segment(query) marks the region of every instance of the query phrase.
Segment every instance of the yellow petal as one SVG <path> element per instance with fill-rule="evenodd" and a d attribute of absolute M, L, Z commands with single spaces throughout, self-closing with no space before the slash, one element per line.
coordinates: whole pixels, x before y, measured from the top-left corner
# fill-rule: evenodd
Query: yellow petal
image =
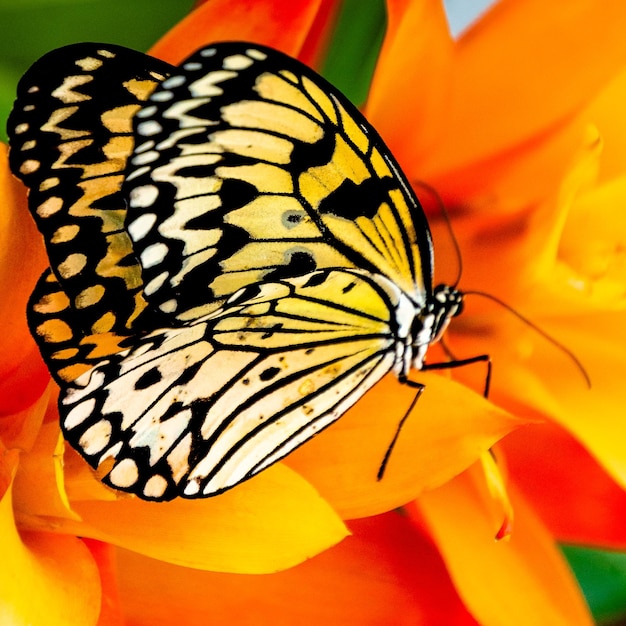
<path fill-rule="evenodd" d="M 582 122 L 598 127 L 605 145 L 603 153 L 600 175 L 601 181 L 605 182 L 625 173 L 624 153 L 626 155 L 626 121 L 623 114 L 623 103 L 626 99 L 626 70 L 622 70 L 616 77 L 599 92 L 581 113 L 580 118 Z"/>
<path fill-rule="evenodd" d="M 479 468 L 475 467 L 436 490 L 424 494 L 417 502 L 417 508 L 425 521 L 444 560 L 458 592 L 478 622 L 484 626 L 543 624 L 570 626 L 591 626 L 592 620 L 582 595 L 560 552 L 542 523 L 521 496 L 509 485 L 516 517 L 515 530 L 508 541 L 494 541 L 494 521 L 488 505 L 490 500 Z"/>
<path fill-rule="evenodd" d="M 489 403 L 476 393 L 439 375 L 416 372 L 412 376 L 427 387 L 403 426 L 382 480 L 376 479 L 379 469 L 400 422 L 415 397 L 416 389 L 399 383 L 393 375 L 388 375 L 373 388 L 334 425 L 290 455 L 285 462 L 307 478 L 345 519 L 368 516 L 395 508 L 415 498 L 422 490 L 442 484 L 472 464 L 499 439 L 524 422 Z"/>
<path fill-rule="evenodd" d="M 92 626 L 96 623 L 100 608 L 100 585 L 98 571 L 89 552 L 78 538 L 42 532 L 18 532 L 13 518 L 11 477 L 19 456 L 15 450 L 4 454 L 0 458 L 0 551 L 2 555 L 2 566 L 0 572 L 0 624 L 45 624 L 49 626 Z"/>
<path fill-rule="evenodd" d="M 193 500 L 178 499 L 162 503 L 154 503 L 123 496 L 115 502 L 95 501 L 73 502 L 73 509 L 83 518 L 83 523 L 63 522 L 60 527 L 63 531 L 90 537 L 133 550 L 153 558 L 188 567 L 218 571 L 246 573 L 274 572 L 295 565 L 341 541 L 348 533 L 340 518 L 306 481 L 284 466 L 278 464 L 231 490 L 213 498 Z"/>
<path fill-rule="evenodd" d="M 574 201 L 568 214 L 559 243 L 558 257 L 561 264 L 555 269 L 561 273 L 554 276 L 550 284 L 555 285 L 564 309 L 562 313 L 574 311 L 578 313 L 600 310 L 622 309 L 626 307 L 626 215 L 622 208 L 626 202 L 626 176 L 621 176 L 578 196 Z M 552 305 L 551 312 L 556 312 Z"/>

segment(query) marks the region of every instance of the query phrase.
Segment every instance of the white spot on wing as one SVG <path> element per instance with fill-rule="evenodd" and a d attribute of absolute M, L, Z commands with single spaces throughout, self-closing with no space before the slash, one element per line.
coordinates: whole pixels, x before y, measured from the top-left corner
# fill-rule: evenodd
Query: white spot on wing
<path fill-rule="evenodd" d="M 250 58 L 244 55 L 238 54 L 240 55 L 233 55 L 225 58 L 223 64 L 223 68 L 229 70 L 239 70 L 244 69 L 251 66 L 253 62 Z"/>
<path fill-rule="evenodd" d="M 91 415 L 95 407 L 96 402 L 95 398 L 90 398 L 71 409 L 65 418 L 63 423 L 65 428 L 69 430 L 80 424 Z"/>
<path fill-rule="evenodd" d="M 159 152 L 152 150 L 136 155 L 132 160 L 133 165 L 144 165 L 156 161 L 160 156 Z"/>
<path fill-rule="evenodd" d="M 170 77 L 161 83 L 160 87 L 165 89 L 169 89 L 177 87 L 183 85 L 186 81 L 186 77 L 182 75 L 176 75 Z"/>
<path fill-rule="evenodd" d="M 150 97 L 151 101 L 162 102 L 166 102 L 174 98 L 174 94 L 170 91 L 160 91 L 155 93 Z"/>
<path fill-rule="evenodd" d="M 151 213 L 146 213 L 138 218 L 126 227 L 132 240 L 136 242 L 141 240 L 151 229 L 154 225 L 157 218 L 155 214 Z"/>
<path fill-rule="evenodd" d="M 146 497 L 153 498 L 158 498 L 162 496 L 165 491 L 167 487 L 167 481 L 163 476 L 159 475 L 154 475 L 145 484 L 143 492 Z"/>
<path fill-rule="evenodd" d="M 136 113 L 136 117 L 142 118 L 149 117 L 156 113 L 158 109 L 155 105 L 150 105 L 152 106 L 147 106 Z"/>
<path fill-rule="evenodd" d="M 159 307 L 163 312 L 168 313 L 174 313 L 178 306 L 177 300 L 171 299 L 161 304 Z"/>
<path fill-rule="evenodd" d="M 169 272 L 163 272 L 149 282 L 144 288 L 144 294 L 148 297 L 158 291 L 165 282 L 169 276 Z"/>
<path fill-rule="evenodd" d="M 162 127 L 157 121 L 153 120 L 148 120 L 137 125 L 137 131 L 140 135 L 147 136 L 151 136 L 159 133 L 163 131 Z"/>
<path fill-rule="evenodd" d="M 127 458 L 120 461 L 109 474 L 109 480 L 115 485 L 122 488 L 129 487 L 136 483 L 138 478 L 138 469 L 136 463 L 131 458 Z"/>
<path fill-rule="evenodd" d="M 79 444 L 86 455 L 93 455 L 103 450 L 109 443 L 112 431 L 112 425 L 107 419 L 101 419 L 87 429 L 79 439 Z"/>
<path fill-rule="evenodd" d="M 149 246 L 143 250 L 140 256 L 140 261 L 143 268 L 149 268 L 159 264 L 164 260 L 168 252 L 168 247 L 163 243 L 159 242 Z"/>
<path fill-rule="evenodd" d="M 149 207 L 153 205 L 158 196 L 158 188 L 153 185 L 143 185 L 133 189 L 130 193 L 130 207 L 135 208 L 139 207 L 144 208 Z"/>
<path fill-rule="evenodd" d="M 268 56 L 263 52 L 259 50 L 251 48 L 247 50 L 247 55 L 256 60 L 265 60 Z"/>

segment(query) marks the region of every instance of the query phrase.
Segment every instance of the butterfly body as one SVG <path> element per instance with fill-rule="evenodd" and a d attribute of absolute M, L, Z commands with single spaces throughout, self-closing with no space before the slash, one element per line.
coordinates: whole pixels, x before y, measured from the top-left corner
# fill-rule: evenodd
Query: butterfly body
<path fill-rule="evenodd" d="M 30 205 L 49 248 L 51 267 L 36 288 L 28 308 L 32 331 L 62 390 L 59 403 L 64 435 L 110 486 L 154 500 L 215 495 L 255 475 L 330 425 L 389 371 L 405 382 L 411 369 L 422 369 L 427 349 L 461 307 L 461 294 L 450 287 L 432 287 L 432 245 L 426 217 L 395 161 L 374 130 L 340 93 L 303 65 L 281 53 L 253 44 L 226 42 L 201 50 L 175 68 L 111 45 L 85 44 L 53 52 L 24 78 L 10 125 L 13 171 L 30 186 Z M 40 74 L 56 71 L 62 88 L 42 90 Z M 109 84 L 127 86 L 114 104 L 105 99 Z M 120 139 L 132 138 L 132 152 Z M 86 185 L 99 181 L 97 194 Z"/>

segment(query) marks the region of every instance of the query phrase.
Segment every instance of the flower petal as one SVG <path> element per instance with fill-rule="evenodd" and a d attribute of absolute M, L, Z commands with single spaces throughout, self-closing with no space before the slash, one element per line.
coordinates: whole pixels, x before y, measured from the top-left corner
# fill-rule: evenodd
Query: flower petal
<path fill-rule="evenodd" d="M 617 485 L 579 443 L 562 429 L 552 424 L 540 424 L 519 429 L 505 438 L 499 445 L 506 455 L 506 464 L 511 477 L 533 504 L 552 533 L 559 541 L 625 550 L 626 546 L 626 492 Z M 575 481 L 572 476 L 572 468 L 576 470 Z"/>
<path fill-rule="evenodd" d="M 246 0 L 234 3 L 230 0 L 213 0 L 199 6 L 152 47 L 149 54 L 166 61 L 176 64 L 204 45 L 221 41 L 250 41 L 276 48 L 296 57 L 304 47 L 309 31 L 316 20 L 318 11 L 325 11 L 322 0 L 300 0 L 296 3 L 289 0 Z M 307 55 L 311 54 L 309 42 Z"/>
<path fill-rule="evenodd" d="M 97 626 L 125 626 L 120 607 L 117 581 L 116 550 L 112 545 L 88 539 L 83 539 L 84 543 L 89 550 L 98 567 L 102 588 L 102 594 L 101 609 L 98 621 Z"/>
<path fill-rule="evenodd" d="M 622 70 L 616 77 L 599 92 L 582 112 L 580 117 L 583 122 L 592 124 L 598 127 L 604 143 L 600 176 L 600 181 L 605 182 L 625 173 L 624 155 L 626 151 L 626 125 L 623 113 L 623 103 L 626 99 L 626 70 Z"/>
<path fill-rule="evenodd" d="M 100 608 L 100 584 L 98 572 L 90 553 L 78 538 L 43 532 L 23 532 L 19 535 L 13 518 L 11 476 L 15 469 L 19 455 L 16 451 L 0 453 L 0 550 L 4 563 L 0 570 L 0 587 L 2 594 L 0 605 L 0 624 L 46 624 L 52 626 L 76 625 L 93 626 L 96 622 Z"/>
<path fill-rule="evenodd" d="M 626 216 L 622 210 L 626 199 L 626 176 L 620 176 L 577 196 L 569 210 L 559 243 L 558 256 L 561 267 L 555 268 L 562 273 L 555 282 L 560 289 L 556 295 L 571 311 L 582 312 L 598 310 L 626 309 Z"/>
<path fill-rule="evenodd" d="M 581 594 L 564 560 L 548 532 L 519 493 L 509 485 L 517 522 L 509 540 L 494 542 L 494 521 L 485 503 L 490 500 L 479 468 L 474 467 L 438 489 L 423 494 L 417 502 L 417 509 L 425 521 L 440 551 L 458 591 L 472 613 L 483 626 L 506 624 L 510 626 L 540 623 L 568 626 L 591 625 L 592 620 Z"/>
<path fill-rule="evenodd" d="M 615 434 L 623 431 L 623 408 L 626 404 L 626 389 L 623 383 L 623 373 L 626 369 L 626 358 L 623 347 L 626 343 L 626 311 L 575 313 L 575 308 L 569 316 L 533 318 L 534 322 L 567 349 L 584 369 L 592 382 L 589 388 L 572 358 L 530 328 L 523 330 L 520 323 L 499 323 L 497 331 L 481 339 L 482 348 L 490 354 L 494 364 L 493 391 L 492 398 L 500 405 L 520 415 L 527 415 L 555 421 L 582 443 L 620 485 L 626 486 L 626 440 Z M 451 346 L 462 351 L 476 349 L 476 340 L 467 331 L 464 337 L 455 334 Z"/>
<path fill-rule="evenodd" d="M 49 403 L 50 397 L 54 388 L 51 382 L 39 397 L 34 399 L 31 404 L 15 412 L 9 410 L 0 412 L 0 441 L 8 448 L 18 448 L 24 450 L 30 450 L 37 437 Z M 11 406 L 11 395 L 9 391 L 7 404 Z M 4 386 L 0 382 L 0 394 Z M 22 399 L 18 404 L 22 405 Z M 14 380 L 11 376 L 9 380 Z"/>
<path fill-rule="evenodd" d="M 112 502 L 102 501 L 73 502 L 73 509 L 82 517 L 83 523 L 65 521 L 60 525 L 63 531 L 86 536 L 127 548 L 160 560 L 200 569 L 246 573 L 261 573 L 277 571 L 297 564 L 341 541 L 349 533 L 340 519 L 325 501 L 297 474 L 279 463 L 250 480 L 216 497 L 196 500 L 177 499 L 172 501 L 155 503 L 124 497 Z"/>
<path fill-rule="evenodd" d="M 3 209 L 0 215 L 0 288 L 5 295 L 0 300 L 0 318 L 3 324 L 3 331 L 0 337 L 0 350 L 3 356 L 0 365 L 0 389 L 3 400 L 0 412 L 16 412 L 33 403 L 48 383 L 49 377 L 28 330 L 25 315 L 26 304 L 35 283 L 47 264 L 41 238 L 27 209 L 26 189 L 10 174 L 7 157 L 7 145 L 0 143 L 0 190 L 3 200 Z"/>
<path fill-rule="evenodd" d="M 388 375 L 374 387 L 334 425 L 290 455 L 285 462 L 307 478 L 345 519 L 376 514 L 399 506 L 413 499 L 424 489 L 440 485 L 473 463 L 500 438 L 524 422 L 490 404 L 479 395 L 439 375 L 423 373 L 415 373 L 415 378 L 427 386 L 412 414 L 404 424 L 382 480 L 377 479 L 378 470 L 401 421 L 416 396 L 415 388 L 402 384 L 392 375 Z"/>
<path fill-rule="evenodd" d="M 76 520 L 80 519 L 71 509 L 64 487 L 62 462 L 64 445 L 58 421 L 48 421 L 42 425 L 37 439 L 32 449 L 22 454 L 19 467 L 14 482 L 14 505 L 18 522 L 22 528 L 47 530 L 50 526 L 49 518 L 67 518 Z"/>
<path fill-rule="evenodd" d="M 451 74 L 454 48 L 442 2 L 430 0 L 421 0 L 409 2 L 405 0 L 389 0 L 387 4 L 388 14 L 388 28 L 372 82 L 365 112 L 367 117 L 389 145 L 403 166 L 419 163 L 429 154 L 448 122 L 447 103 Z"/>
<path fill-rule="evenodd" d="M 622 373 L 626 370 L 626 355 L 623 348 L 626 343 L 626 312 L 581 315 L 576 318 L 562 320 L 558 328 L 560 340 L 574 352 L 587 371 L 591 380 L 591 389 L 587 388 L 583 383 L 573 384 L 571 369 L 559 371 L 554 350 L 550 351 L 550 346 L 537 346 L 537 351 L 530 366 L 538 380 L 545 380 L 553 397 L 553 402 L 544 404 L 540 407 L 564 428 L 576 437 L 622 486 L 626 488 L 626 439 L 615 434 L 623 432 L 626 392 Z M 515 389 L 519 401 L 520 389 Z"/>
<path fill-rule="evenodd" d="M 148 623 L 152 626 L 164 626 L 183 621 L 188 626 L 199 626 L 209 623 L 252 624 L 271 624 L 275 626 L 338 624 L 345 626 L 361 626 L 433 624 L 475 625 L 453 590 L 437 553 L 428 539 L 413 530 L 408 520 L 396 512 L 351 523 L 352 535 L 337 546 L 292 569 L 275 574 L 248 576 L 195 571 L 149 560 L 129 552 L 121 551 L 118 558 L 122 599 L 129 623 Z"/>
<path fill-rule="evenodd" d="M 578 110 L 622 69 L 626 60 L 626 13 L 618 3 L 604 7 L 601 12 L 592 0 L 575 0 L 571 2 L 546 4 L 540 0 L 505 0 L 498 3 L 458 41 L 446 131 L 419 170 L 427 181 L 441 172 L 462 169 L 470 163 L 484 160 L 528 141 L 565 120 Z M 420 127 L 398 120 L 409 131 L 419 132 Z M 410 138 L 404 144 L 411 146 Z"/>

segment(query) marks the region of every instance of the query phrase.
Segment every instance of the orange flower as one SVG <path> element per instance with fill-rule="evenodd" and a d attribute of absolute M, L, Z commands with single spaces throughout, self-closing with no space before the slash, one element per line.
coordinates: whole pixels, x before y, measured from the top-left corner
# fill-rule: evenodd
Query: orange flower
<path fill-rule="evenodd" d="M 72 450 L 62 451 L 54 396 L 21 316 L 30 287 L 45 264 L 35 233 L 26 221 L 23 196 L 0 162 L 1 189 L 10 200 L 2 236 L 24 239 L 28 264 L 14 257 L 2 258 L 0 279 L 20 286 L 12 303 L 4 303 L 10 332 L 2 336 L 11 357 L 3 363 L 6 394 L 2 395 L 0 499 L 3 548 L 33 580 L 27 596 L 10 572 L 2 569 L 0 588 L 9 590 L 0 609 L 34 622 L 50 606 L 57 623 L 94 624 L 101 591 L 104 599 L 100 623 L 166 624 L 182 619 L 189 625 L 223 617 L 237 623 L 431 624 L 520 623 L 589 624 L 590 617 L 552 536 L 624 545 L 624 530 L 580 514 L 564 521 L 559 513 L 575 509 L 571 500 L 559 509 L 553 486 L 572 484 L 563 468 L 582 459 L 588 489 L 603 487 L 615 512 L 624 510 L 624 496 L 585 450 L 623 486 L 624 444 L 615 435 L 623 393 L 617 379 L 623 343 L 623 272 L 619 257 L 624 231 L 615 210 L 621 194 L 621 130 L 611 106 L 625 79 L 619 73 L 626 57 L 623 10 L 608 8 L 600 13 L 590 0 L 569 2 L 566 12 L 533 0 L 505 0 L 456 42 L 450 38 L 440 2 L 388 0 L 389 27 L 365 110 L 413 181 L 433 184 L 449 208 L 463 255 L 462 287 L 500 296 L 575 352 L 594 383 L 589 391 L 571 361 L 535 331 L 486 301 L 468 298 L 466 313 L 454 322 L 448 343 L 459 357 L 489 352 L 494 360 L 493 405 L 468 387 L 433 373 L 418 376 L 428 386 L 395 447 L 384 481 L 376 481 L 376 469 L 415 392 L 388 376 L 333 426 L 280 463 L 227 493 L 205 501 L 141 502 L 103 489 Z M 335 3 L 317 0 L 212 1 L 202 4 L 153 48 L 152 54 L 175 64 L 203 44 L 232 38 L 268 44 L 313 63 L 320 56 L 332 24 Z M 535 437 L 558 458 L 546 466 L 527 452 Z M 508 541 L 492 541 L 503 519 L 510 521 L 511 507 L 515 514 L 514 532 Z M 444 249 L 437 253 L 437 267 L 454 275 L 455 257 Z M 447 236 L 433 210 L 429 211 L 437 241 L 443 243 Z M 505 438 L 495 449 L 500 465 L 494 464 L 487 450 Z M 80 599 L 68 607 L 67 597 L 78 588 Z M 475 367 L 454 374 L 467 382 Z M 600 159 L 601 138 L 606 136 L 606 159 Z M 407 504 L 403 514 L 388 511 Z M 534 471 L 525 475 L 527 457 Z"/>

